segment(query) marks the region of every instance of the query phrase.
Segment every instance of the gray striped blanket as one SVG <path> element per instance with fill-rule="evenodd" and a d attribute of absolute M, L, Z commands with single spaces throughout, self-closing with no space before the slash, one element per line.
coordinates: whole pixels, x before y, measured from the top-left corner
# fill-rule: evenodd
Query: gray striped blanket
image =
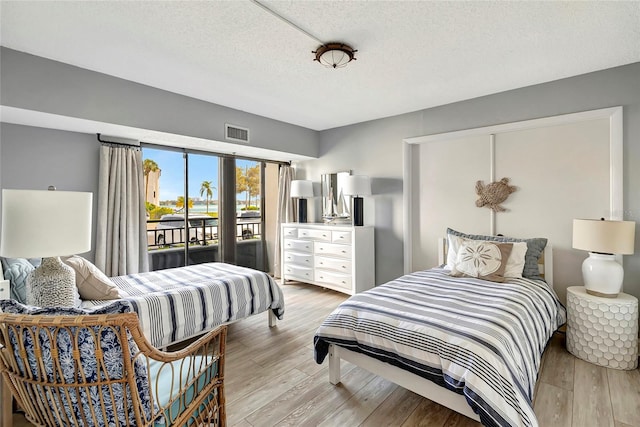
<path fill-rule="evenodd" d="M 553 332 L 566 321 L 566 312 L 553 291 L 543 280 L 513 279 L 502 284 L 471 278 L 455 278 L 448 275 L 446 270 L 437 268 L 410 274 L 352 297 L 340 305 L 320 326 L 314 338 L 316 363 L 322 363 L 332 343 L 394 365 L 434 382 L 464 396 L 486 426 L 538 426 L 532 407 L 532 399 L 542 354 Z"/>
<path fill-rule="evenodd" d="M 138 314 L 143 332 L 154 346 L 163 347 L 207 331 L 219 325 L 247 317 L 271 309 L 278 318 L 282 318 L 284 311 L 284 301 L 281 289 L 268 274 L 248 268 L 221 263 L 207 263 L 178 268 L 114 277 L 110 279 L 118 286 L 122 298 L 130 302 L 134 310 Z M 83 307 L 104 305 L 106 301 L 83 301 Z"/>

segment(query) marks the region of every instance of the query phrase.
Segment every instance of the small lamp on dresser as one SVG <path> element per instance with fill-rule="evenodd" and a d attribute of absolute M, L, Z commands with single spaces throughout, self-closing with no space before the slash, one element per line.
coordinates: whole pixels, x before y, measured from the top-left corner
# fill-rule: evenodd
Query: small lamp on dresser
<path fill-rule="evenodd" d="M 371 188 L 370 179 L 368 176 L 358 175 L 351 175 L 346 178 L 344 194 L 353 196 L 353 208 L 352 213 L 354 226 L 364 226 L 363 215 L 363 198 L 360 196 L 366 196 L 371 195 Z"/>
<path fill-rule="evenodd" d="M 615 255 L 625 255 L 634 253 L 635 228 L 635 221 L 623 221 L 583 219 L 573 219 L 573 248 L 589 251 L 589 255 L 582 264 L 582 273 L 586 292 L 592 295 L 610 298 L 615 298 L 622 290 L 624 271 L 622 265 L 616 261 Z"/>
<path fill-rule="evenodd" d="M 76 302 L 75 271 L 61 261 L 59 257 L 87 252 L 91 249 L 92 209 L 92 193 L 64 191 L 53 191 L 51 186 L 49 191 L 27 190 L 13 190 L 3 189 L 2 194 L 2 232 L 0 244 L 0 255 L 15 258 L 43 258 L 40 266 L 30 273 L 27 279 L 27 304 L 37 306 L 74 306 Z"/>
<path fill-rule="evenodd" d="M 298 198 L 298 223 L 307 223 L 307 200 L 305 200 L 314 196 L 313 190 L 313 186 L 312 181 L 306 180 L 292 180 L 291 183 L 291 192 L 290 196 L 293 198 Z"/>

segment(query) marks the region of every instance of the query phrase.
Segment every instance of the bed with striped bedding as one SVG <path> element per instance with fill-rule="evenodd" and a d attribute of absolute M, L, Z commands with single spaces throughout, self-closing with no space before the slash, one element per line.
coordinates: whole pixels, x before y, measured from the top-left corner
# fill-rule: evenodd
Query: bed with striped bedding
<path fill-rule="evenodd" d="M 322 363 L 332 345 L 393 365 L 463 396 L 485 426 L 538 426 L 532 407 L 532 398 L 543 352 L 550 337 L 566 320 L 565 310 L 550 286 L 542 280 L 512 279 L 502 284 L 473 278 L 455 278 L 448 275 L 448 270 L 436 268 L 409 274 L 383 285 L 353 296 L 339 306 L 320 326 L 314 338 L 316 363 Z"/>
<path fill-rule="evenodd" d="M 110 278 L 118 287 L 122 298 L 130 302 L 134 310 L 138 314 L 142 328 L 146 336 L 154 346 L 161 348 L 205 332 L 221 324 L 228 323 L 270 310 L 278 319 L 282 318 L 284 311 L 284 303 L 282 291 L 273 279 L 266 273 L 248 268 L 222 263 L 207 263 L 182 267 Z M 106 301 L 84 301 L 82 307 L 103 305 Z"/>

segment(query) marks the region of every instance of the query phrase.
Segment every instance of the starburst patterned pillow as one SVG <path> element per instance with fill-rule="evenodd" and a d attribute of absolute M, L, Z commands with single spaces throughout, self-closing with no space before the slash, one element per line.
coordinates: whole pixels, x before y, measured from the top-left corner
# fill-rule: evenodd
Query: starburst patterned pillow
<path fill-rule="evenodd" d="M 513 247 L 513 243 L 502 243 L 471 240 L 467 240 L 462 243 L 458 250 L 455 262 L 450 275 L 456 277 L 472 277 L 497 282 L 503 282 L 505 278 L 504 275 L 508 259 Z"/>

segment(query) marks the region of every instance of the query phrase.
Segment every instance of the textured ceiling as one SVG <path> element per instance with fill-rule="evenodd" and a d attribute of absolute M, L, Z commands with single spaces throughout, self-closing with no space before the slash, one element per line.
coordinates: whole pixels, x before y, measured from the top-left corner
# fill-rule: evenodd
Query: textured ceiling
<path fill-rule="evenodd" d="M 248 0 L 231 1 L 46 1 L 1 1 L 0 43 L 7 47 L 316 130 L 326 129 L 421 109 L 640 61 L 640 2 L 539 2 L 269 1 L 264 4 L 323 41 L 343 41 L 358 49 L 357 61 L 340 70 L 327 69 L 312 61 L 317 42 L 281 21 Z"/>

